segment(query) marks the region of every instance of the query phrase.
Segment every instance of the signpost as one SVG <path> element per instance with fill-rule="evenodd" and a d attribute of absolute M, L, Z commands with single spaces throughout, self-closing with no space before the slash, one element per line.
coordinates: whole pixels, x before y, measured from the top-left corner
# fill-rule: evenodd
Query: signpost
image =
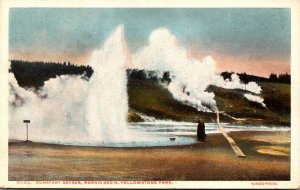
<path fill-rule="evenodd" d="M 28 123 L 30 123 L 30 120 L 23 120 L 24 123 L 26 123 L 26 128 L 27 134 L 26 132 L 27 136 L 27 140 L 25 141 L 28 141 Z"/>

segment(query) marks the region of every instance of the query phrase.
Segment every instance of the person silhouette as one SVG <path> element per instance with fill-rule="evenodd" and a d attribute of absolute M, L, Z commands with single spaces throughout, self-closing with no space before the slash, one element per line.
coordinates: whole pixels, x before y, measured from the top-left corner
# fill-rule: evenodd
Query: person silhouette
<path fill-rule="evenodd" d="M 197 131 L 197 137 L 198 141 L 205 142 L 206 140 L 207 134 L 206 136 L 205 129 L 205 125 L 203 121 L 199 120 L 198 122 Z"/>

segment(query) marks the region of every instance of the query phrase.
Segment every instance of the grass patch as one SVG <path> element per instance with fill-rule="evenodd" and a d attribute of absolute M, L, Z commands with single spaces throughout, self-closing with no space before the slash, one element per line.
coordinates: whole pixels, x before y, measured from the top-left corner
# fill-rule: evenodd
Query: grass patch
<path fill-rule="evenodd" d="M 199 112 L 194 108 L 186 105 L 181 102 L 174 99 L 169 91 L 155 81 L 149 80 L 142 80 L 134 79 L 128 81 L 129 107 L 133 110 L 140 112 L 146 115 L 152 116 L 159 119 L 170 119 L 178 121 L 196 121 L 201 118 L 207 122 L 212 122 L 211 116 L 213 115 L 207 113 Z"/>

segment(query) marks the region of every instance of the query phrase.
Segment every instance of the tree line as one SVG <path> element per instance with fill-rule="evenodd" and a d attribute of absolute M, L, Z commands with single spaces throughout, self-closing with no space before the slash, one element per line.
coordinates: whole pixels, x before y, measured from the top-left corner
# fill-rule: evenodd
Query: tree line
<path fill-rule="evenodd" d="M 250 75 L 244 72 L 245 73 L 237 73 L 237 74 L 242 82 L 245 83 L 247 83 L 251 81 L 258 82 L 266 82 L 281 83 L 290 84 L 291 82 L 291 75 L 287 73 L 279 74 L 271 73 L 269 77 L 263 77 L 252 75 Z M 227 72 L 222 72 L 221 75 L 224 79 L 231 79 L 231 75 L 235 72 L 229 72 L 225 71 Z"/>
<path fill-rule="evenodd" d="M 243 83 L 247 83 L 252 81 L 257 82 L 266 82 L 283 83 L 290 84 L 291 80 L 291 75 L 287 73 L 283 74 L 277 74 L 279 75 L 272 73 L 270 74 L 269 78 L 252 75 L 250 75 L 244 72 L 245 73 L 236 73 L 239 77 L 240 79 Z M 146 79 L 155 80 L 159 80 L 157 76 L 155 71 L 147 71 L 143 69 L 130 69 L 128 70 L 127 71 L 127 75 L 132 79 L 138 79 L 142 80 Z M 167 83 L 171 82 L 170 73 L 171 72 L 165 71 L 160 79 L 162 82 L 166 82 Z M 222 76 L 224 80 L 229 79 L 231 79 L 231 75 L 235 73 L 234 72 L 229 72 L 225 71 L 227 72 L 222 72 L 220 75 Z"/>
<path fill-rule="evenodd" d="M 89 65 L 85 66 L 81 65 L 74 65 L 73 63 L 67 62 L 60 63 L 56 62 L 33 61 L 33 62 L 21 60 L 11 60 L 10 70 L 8 71 L 13 73 L 18 83 L 22 87 L 33 87 L 38 88 L 44 85 L 44 82 L 51 78 L 55 78 L 57 76 L 70 74 L 68 75 L 83 75 L 88 78 L 92 76 L 93 70 Z"/>
<path fill-rule="evenodd" d="M 10 60 L 11 63 L 9 71 L 13 73 L 18 83 L 22 87 L 33 87 L 38 88 L 44 85 L 44 82 L 48 80 L 57 76 L 64 75 L 83 75 L 87 79 L 91 77 L 93 73 L 93 70 L 91 66 L 78 65 L 68 62 L 59 63 L 59 62 L 30 61 L 18 60 Z M 148 71 L 141 69 L 127 69 L 127 77 L 130 79 L 149 80 L 162 81 L 160 82 L 170 83 L 171 81 L 170 72 L 167 71 L 163 73 L 163 76 L 159 78 L 158 77 L 155 71 Z M 247 83 L 251 81 L 260 82 L 268 82 L 285 83 L 290 84 L 290 74 L 281 74 L 277 75 L 272 73 L 269 78 L 261 77 L 253 75 L 249 75 L 245 73 L 236 73 L 240 78 L 242 82 Z M 231 79 L 232 72 L 222 72 L 221 75 L 224 79 Z"/>
<path fill-rule="evenodd" d="M 159 77 L 155 71 L 150 71 L 142 69 L 127 69 L 127 77 L 131 79 L 146 80 L 146 79 L 149 80 L 158 81 L 166 83 L 170 83 L 171 82 L 170 73 L 171 72 L 167 71 L 163 72 L 163 73 L 162 77 Z"/>

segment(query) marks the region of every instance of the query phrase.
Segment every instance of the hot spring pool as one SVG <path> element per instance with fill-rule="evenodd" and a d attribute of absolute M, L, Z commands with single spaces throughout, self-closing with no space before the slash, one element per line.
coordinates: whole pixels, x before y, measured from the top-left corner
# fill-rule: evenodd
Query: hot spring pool
<path fill-rule="evenodd" d="M 78 145 L 95 146 L 118 147 L 144 147 L 167 146 L 173 146 L 194 144 L 197 143 L 196 135 L 197 131 L 197 123 L 182 122 L 164 121 L 157 121 L 153 122 L 128 123 L 128 131 L 131 137 L 128 141 L 124 142 L 110 143 L 106 142 L 104 143 L 98 142 L 92 143 L 92 142 L 81 144 Z M 290 131 L 290 128 L 287 126 L 264 126 L 242 125 L 236 125 L 228 124 L 224 123 L 223 125 L 227 132 L 234 131 Z M 206 133 L 209 134 L 216 133 L 220 133 L 217 124 L 213 123 L 206 123 Z M 73 144 L 71 145 L 78 144 L 73 142 L 71 143 L 62 143 L 67 145 Z M 170 138 L 175 138 L 175 140 L 170 140 Z"/>

